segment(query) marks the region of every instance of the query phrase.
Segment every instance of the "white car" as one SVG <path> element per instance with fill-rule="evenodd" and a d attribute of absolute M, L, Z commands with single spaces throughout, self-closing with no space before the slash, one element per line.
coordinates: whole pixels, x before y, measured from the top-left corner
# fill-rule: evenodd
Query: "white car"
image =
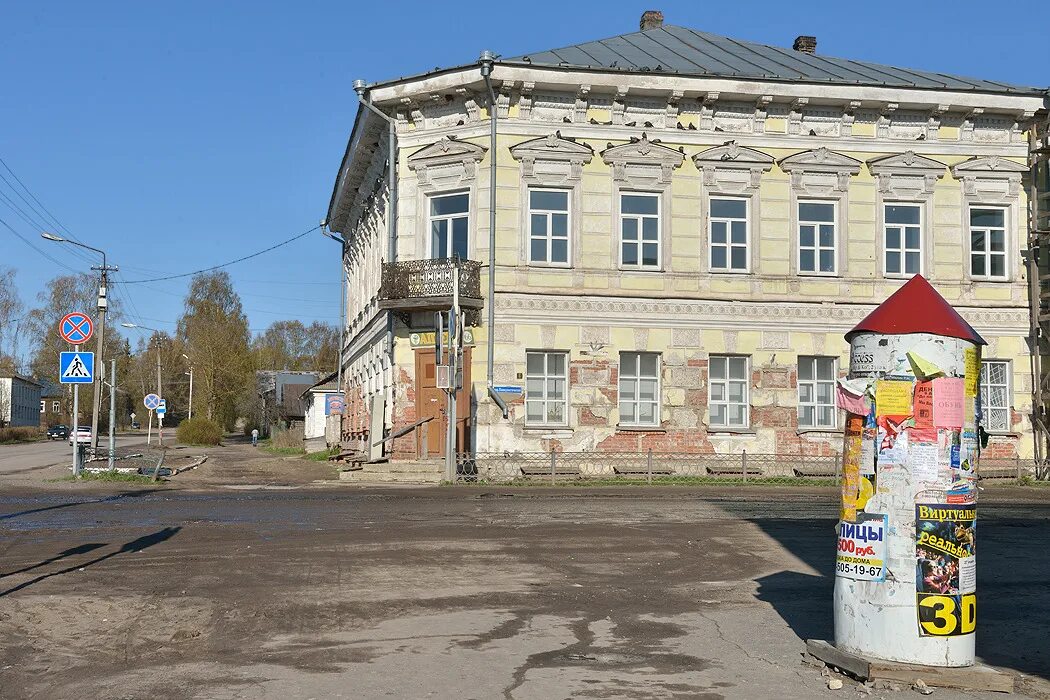
<path fill-rule="evenodd" d="M 90 426 L 77 426 L 75 437 L 77 443 L 91 443 L 92 434 Z M 71 431 L 68 443 L 71 447 L 74 442 L 74 435 Z"/>

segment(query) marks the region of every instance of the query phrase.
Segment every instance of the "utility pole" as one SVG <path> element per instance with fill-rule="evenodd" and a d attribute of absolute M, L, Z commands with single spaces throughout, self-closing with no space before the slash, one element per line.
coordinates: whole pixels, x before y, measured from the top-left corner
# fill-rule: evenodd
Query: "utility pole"
<path fill-rule="evenodd" d="M 103 353 L 105 329 L 105 322 L 108 305 L 107 295 L 108 279 L 108 271 L 119 272 L 119 267 L 107 265 L 106 253 L 102 250 L 71 239 L 66 239 L 49 232 L 42 232 L 41 237 L 50 241 L 62 243 L 68 243 L 100 254 L 102 258 L 102 265 L 90 267 L 100 272 L 100 276 L 97 308 L 99 313 L 96 359 L 96 367 L 101 367 L 103 371 L 98 373 L 93 404 L 90 447 L 97 451 L 98 443 L 98 417 L 101 409 L 102 391 L 104 384 L 104 360 Z"/>
<path fill-rule="evenodd" d="M 105 384 L 104 377 L 104 342 L 108 301 L 107 297 L 108 285 L 108 271 L 117 271 L 117 268 L 106 265 L 106 255 L 102 253 L 104 263 L 100 266 L 93 266 L 91 270 L 98 270 L 100 274 L 98 297 L 98 307 L 99 317 L 97 339 L 96 359 L 97 365 L 103 370 L 97 373 L 97 385 L 94 396 L 91 432 L 91 445 L 93 450 L 97 451 L 99 441 L 98 428 L 98 422 L 102 404 L 102 390 Z"/>
<path fill-rule="evenodd" d="M 111 358 L 110 398 L 109 429 L 109 438 L 108 467 L 109 471 L 114 471 L 115 447 L 115 426 L 116 404 L 116 386 L 115 382 L 116 360 Z"/>
<path fill-rule="evenodd" d="M 163 399 L 161 373 L 160 340 L 159 336 L 157 339 L 157 395 Z M 163 450 L 163 415 L 159 412 L 157 412 L 158 422 L 158 433 L 159 445 Z"/>
<path fill-rule="evenodd" d="M 189 377 L 189 386 L 188 409 L 188 419 L 192 419 L 193 415 L 193 381 L 194 367 L 192 361 L 184 352 L 182 355 L 190 364 L 190 371 L 187 373 Z"/>

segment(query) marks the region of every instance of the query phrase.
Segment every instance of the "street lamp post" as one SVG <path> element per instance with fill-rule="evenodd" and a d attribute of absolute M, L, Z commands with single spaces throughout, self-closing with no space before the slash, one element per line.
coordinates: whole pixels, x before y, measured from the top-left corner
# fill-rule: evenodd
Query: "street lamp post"
<path fill-rule="evenodd" d="M 189 375 L 189 387 L 188 410 L 188 418 L 192 420 L 193 404 L 193 379 L 194 367 L 191 359 L 184 353 L 182 355 L 190 364 L 190 371 L 183 374 Z"/>
<path fill-rule="evenodd" d="M 93 451 L 98 449 L 98 421 L 101 408 L 102 392 L 104 384 L 104 358 L 103 354 L 106 316 L 108 307 L 107 293 L 108 289 L 108 271 L 119 271 L 116 266 L 111 267 L 107 265 L 106 253 L 102 250 L 77 241 L 63 238 L 49 232 L 42 232 L 41 236 L 46 240 L 73 245 L 98 253 L 102 258 L 102 265 L 90 267 L 100 272 L 97 306 L 99 317 L 95 367 L 102 370 L 95 373 L 95 393 L 93 401 L 91 433 L 91 445 Z"/>

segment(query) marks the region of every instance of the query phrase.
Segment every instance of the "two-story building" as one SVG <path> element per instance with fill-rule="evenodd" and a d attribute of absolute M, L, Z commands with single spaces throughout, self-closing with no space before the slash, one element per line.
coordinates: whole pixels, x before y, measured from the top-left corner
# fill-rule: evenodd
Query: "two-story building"
<path fill-rule="evenodd" d="M 361 445 L 381 443 L 394 460 L 440 456 L 445 442 L 445 396 L 436 386 L 434 312 L 449 309 L 453 267 L 459 270 L 459 301 L 466 321 L 463 387 L 457 403 L 457 449 L 464 452 L 627 451 L 824 454 L 841 450 L 841 416 L 834 403 L 835 381 L 849 369 L 845 332 L 914 274 L 923 274 L 988 341 L 980 385 L 992 455 L 1032 455 L 1033 368 L 1028 346 L 1032 322 L 1026 266 L 1028 127 L 1048 107 L 1046 90 L 822 56 L 813 37 L 798 37 L 792 49 L 761 45 L 664 24 L 660 13 L 646 12 L 638 32 L 524 56 L 497 58 L 366 86 L 330 203 L 326 225 L 344 236 L 349 314 L 343 358 L 348 404 L 343 436 Z M 386 166 L 393 149 L 393 193 Z"/>

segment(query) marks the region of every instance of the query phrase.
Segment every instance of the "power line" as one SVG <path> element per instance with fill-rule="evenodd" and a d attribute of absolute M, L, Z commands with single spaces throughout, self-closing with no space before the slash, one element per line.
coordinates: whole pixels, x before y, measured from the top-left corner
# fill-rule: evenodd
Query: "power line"
<path fill-rule="evenodd" d="M 202 273 L 211 271 L 251 259 L 298 240 L 321 228 L 320 224 L 290 238 L 273 245 L 267 248 L 237 259 L 198 270 L 190 272 L 150 279 L 134 280 L 126 280 L 124 284 L 137 284 L 175 279 L 194 276 Z"/>
<path fill-rule="evenodd" d="M 0 224 L 2 224 L 7 228 L 18 238 L 29 247 L 53 263 L 74 273 L 83 274 L 81 271 L 75 269 L 53 257 L 36 246 L 29 240 L 23 236 L 14 228 L 0 217 Z"/>

